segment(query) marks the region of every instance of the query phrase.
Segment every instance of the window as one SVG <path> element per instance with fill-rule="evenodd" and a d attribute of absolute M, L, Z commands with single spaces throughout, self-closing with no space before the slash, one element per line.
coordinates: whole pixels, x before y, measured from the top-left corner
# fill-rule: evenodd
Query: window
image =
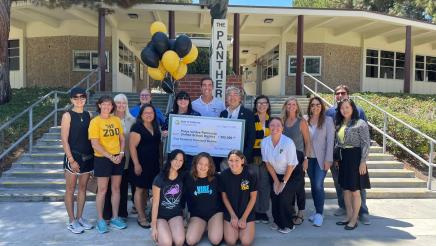
<path fill-rule="evenodd" d="M 8 54 L 9 70 L 11 71 L 15 71 L 20 70 L 20 66 L 19 47 L 19 40 L 9 40 L 8 43 Z"/>
<path fill-rule="evenodd" d="M 278 75 L 279 59 L 279 47 L 277 46 L 274 48 L 262 57 L 261 57 L 260 61 L 262 74 L 262 80 L 265 80 L 273 77 Z"/>
<path fill-rule="evenodd" d="M 366 52 L 366 77 L 371 78 L 394 79 L 404 79 L 404 74 L 405 54 L 400 52 L 388 51 L 381 50 L 367 49 Z"/>
<path fill-rule="evenodd" d="M 304 67 L 303 71 L 310 74 L 314 76 L 321 76 L 321 56 L 304 56 Z M 289 60 L 288 61 L 289 65 L 288 74 L 290 76 L 295 76 L 296 74 L 297 60 L 296 56 L 289 56 Z"/>
<path fill-rule="evenodd" d="M 97 51 L 81 50 L 74 50 L 73 53 L 73 71 L 90 71 L 96 69 L 98 66 L 99 60 L 98 53 Z M 109 72 L 109 51 L 105 51 L 106 55 L 106 72 Z"/>
<path fill-rule="evenodd" d="M 133 74 L 135 70 L 135 57 L 132 51 L 130 51 L 120 40 L 119 45 L 119 72 L 125 74 L 126 76 L 133 77 Z"/>
<path fill-rule="evenodd" d="M 416 81 L 429 82 L 436 82 L 436 57 L 427 56 L 423 56 L 417 55 L 415 58 L 415 79 Z"/>

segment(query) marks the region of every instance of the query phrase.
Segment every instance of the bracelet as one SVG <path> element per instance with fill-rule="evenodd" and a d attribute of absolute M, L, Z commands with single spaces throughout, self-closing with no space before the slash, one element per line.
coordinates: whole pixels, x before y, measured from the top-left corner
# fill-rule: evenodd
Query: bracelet
<path fill-rule="evenodd" d="M 125 155 L 125 153 L 126 152 L 122 151 L 118 154 L 122 155 L 120 154 Z"/>

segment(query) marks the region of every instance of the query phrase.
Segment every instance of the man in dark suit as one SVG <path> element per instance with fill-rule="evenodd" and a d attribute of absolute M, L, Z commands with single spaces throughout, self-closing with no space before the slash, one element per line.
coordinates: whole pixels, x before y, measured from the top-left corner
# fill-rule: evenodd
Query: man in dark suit
<path fill-rule="evenodd" d="M 228 107 L 220 113 L 220 118 L 241 119 L 245 120 L 244 148 L 243 150 L 242 150 L 247 160 L 248 164 L 253 162 L 252 152 L 255 140 L 255 121 L 253 112 L 251 110 L 247 109 L 241 104 L 242 100 L 242 93 L 240 89 L 233 86 L 231 86 L 226 89 L 226 102 Z"/>

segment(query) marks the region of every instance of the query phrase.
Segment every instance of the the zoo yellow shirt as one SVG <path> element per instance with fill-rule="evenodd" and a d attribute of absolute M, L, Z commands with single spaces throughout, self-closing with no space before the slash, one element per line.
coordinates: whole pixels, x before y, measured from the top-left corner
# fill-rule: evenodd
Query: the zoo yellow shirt
<path fill-rule="evenodd" d="M 120 142 L 119 137 L 123 132 L 121 121 L 118 117 L 112 115 L 108 118 L 104 119 L 98 116 L 91 120 L 88 131 L 89 139 L 98 139 L 101 146 L 108 152 L 113 155 L 116 155 L 120 153 Z M 103 157 L 103 155 L 95 150 L 94 155 L 98 157 Z"/>

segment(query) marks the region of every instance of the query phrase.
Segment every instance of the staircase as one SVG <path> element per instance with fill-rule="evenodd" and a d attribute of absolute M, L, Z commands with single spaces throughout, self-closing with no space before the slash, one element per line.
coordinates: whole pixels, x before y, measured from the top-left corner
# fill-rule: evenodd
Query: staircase
<path fill-rule="evenodd" d="M 65 184 L 62 167 L 63 150 L 61 144 L 59 127 L 53 127 L 37 141 L 32 154 L 27 153 L 22 155 L 20 159 L 13 164 L 11 169 L 3 174 L 0 178 L 0 201 L 63 201 L 63 197 L 65 189 Z M 371 180 L 372 189 L 367 190 L 367 198 L 381 198 L 385 199 L 390 198 L 436 198 L 436 193 L 426 190 L 426 182 L 415 177 L 414 172 L 404 169 L 402 163 L 396 160 L 394 156 L 382 153 L 382 148 L 378 146 L 374 141 L 370 149 L 369 161 L 367 163 Z M 283 104 L 287 97 L 270 97 L 273 115 L 279 115 Z M 326 198 L 335 198 L 336 196 L 332 178 L 329 172 L 325 180 L 325 184 Z M 153 95 L 153 104 L 165 112 L 168 96 L 166 95 Z M 133 93 L 125 93 L 129 101 L 129 108 L 139 103 L 138 95 Z M 103 93 L 97 93 L 90 98 L 90 104 L 86 109 L 90 111 L 95 111 L 95 103 Z M 304 97 L 298 97 L 299 102 L 303 112 L 307 110 L 308 99 Z M 310 198 L 310 181 L 306 176 L 306 193 Z M 95 194 L 88 192 L 88 199 L 91 200 L 95 199 Z M 106 93 L 113 96 L 117 93 Z M 252 108 L 251 104 L 246 107 Z"/>
<path fill-rule="evenodd" d="M 60 138 L 60 127 L 51 127 L 49 132 L 45 133 L 41 139 L 39 139 L 33 148 L 33 152 L 24 154 L 14 163 L 9 171 L 3 173 L 0 179 L 0 201 L 63 201 L 63 197 L 65 190 L 65 184 L 63 166 L 63 158 L 64 154 Z M 152 103 L 163 112 L 165 112 L 169 95 L 159 94 L 153 94 Z M 86 106 L 86 110 L 91 111 L 95 116 L 96 102 L 100 96 L 106 95 L 114 96 L 119 93 L 106 93 L 98 92 L 89 99 L 89 105 Z M 139 100 L 137 93 L 123 93 L 127 96 L 130 108 L 138 104 Z M 88 192 L 88 200 L 95 200 L 95 194 Z"/>

